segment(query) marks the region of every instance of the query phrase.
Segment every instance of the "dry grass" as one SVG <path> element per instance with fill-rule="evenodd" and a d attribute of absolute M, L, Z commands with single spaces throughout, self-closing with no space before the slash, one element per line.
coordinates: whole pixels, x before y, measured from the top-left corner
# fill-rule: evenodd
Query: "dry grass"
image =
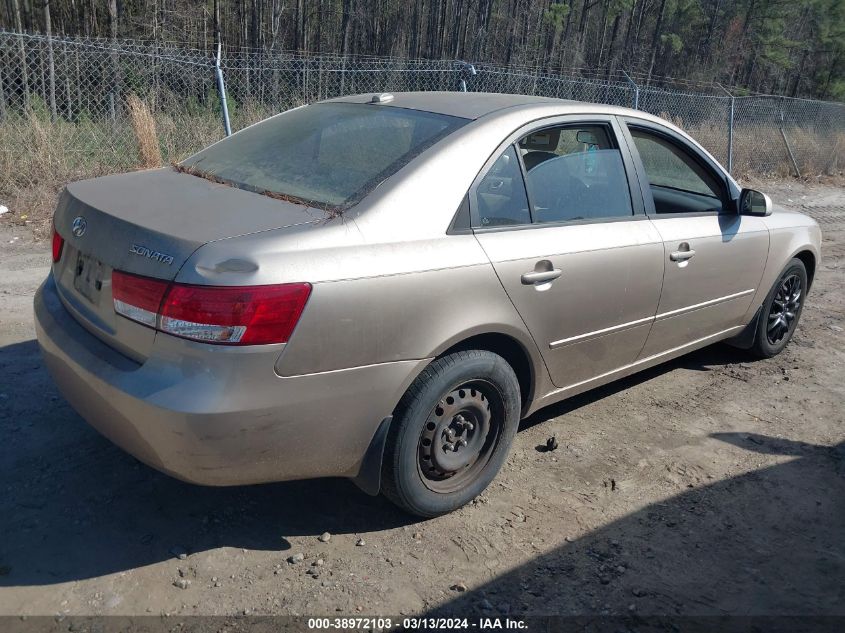
<path fill-rule="evenodd" d="M 138 146 L 138 159 L 140 168 L 153 168 L 162 166 L 162 159 L 155 121 L 149 108 L 143 101 L 134 94 L 130 94 L 127 99 L 128 114 Z"/>
<path fill-rule="evenodd" d="M 786 178 L 795 176 L 794 168 L 779 128 L 768 124 L 738 125 L 734 128 L 732 172 L 738 178 L 760 176 Z M 845 132 L 835 132 L 821 128 L 789 126 L 784 130 L 803 178 L 817 180 L 828 178 L 841 178 L 845 165 Z M 713 154 L 723 165 L 727 165 L 727 126 L 719 122 L 707 122 L 689 126 L 681 119 L 664 112 L 659 115 L 682 128 Z"/>
<path fill-rule="evenodd" d="M 9 207 L 11 213 L 4 215 L 0 221 L 30 225 L 38 236 L 49 236 L 52 216 L 58 195 L 67 183 L 108 174 L 158 166 L 174 160 L 180 160 L 220 138 L 221 124 L 213 112 L 198 116 L 185 113 L 151 113 L 145 107 L 136 111 L 135 119 L 128 115 L 125 121 L 94 121 L 82 119 L 76 122 L 60 120 L 53 124 L 45 111 L 10 115 L 0 126 L 0 204 Z"/>
<path fill-rule="evenodd" d="M 105 166 L 95 163 L 85 164 L 73 158 L 70 148 L 78 145 L 78 130 L 73 124 L 59 123 L 54 124 L 33 112 L 29 112 L 22 116 L 8 119 L 0 130 L 0 203 L 8 206 L 12 213 L 5 217 L 17 222 L 31 225 L 38 236 L 48 235 L 53 208 L 58 195 L 65 183 L 87 177 L 99 175 L 106 172 Z"/>

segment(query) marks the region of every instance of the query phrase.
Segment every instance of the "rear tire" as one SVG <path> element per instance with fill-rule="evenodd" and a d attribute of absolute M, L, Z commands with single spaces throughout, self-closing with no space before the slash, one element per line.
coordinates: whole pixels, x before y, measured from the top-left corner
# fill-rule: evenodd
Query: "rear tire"
<path fill-rule="evenodd" d="M 407 512 L 423 517 L 432 517 L 448 513 L 468 503 L 486 488 L 501 468 L 519 424 L 521 407 L 520 386 L 513 369 L 503 358 L 489 351 L 466 350 L 452 353 L 433 361 L 414 381 L 397 406 L 386 443 L 382 474 L 382 491 L 385 496 Z"/>
<path fill-rule="evenodd" d="M 763 358 L 770 358 L 780 353 L 790 340 L 798 324 L 808 288 L 808 279 L 805 266 L 801 260 L 796 258 L 791 260 L 770 291 L 763 305 L 758 323 L 754 344 L 751 349 L 752 353 Z"/>

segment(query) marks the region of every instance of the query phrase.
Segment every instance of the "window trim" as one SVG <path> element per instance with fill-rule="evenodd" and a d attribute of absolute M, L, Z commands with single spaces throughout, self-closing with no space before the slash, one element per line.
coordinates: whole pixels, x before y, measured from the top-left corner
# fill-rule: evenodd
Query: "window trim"
<path fill-rule="evenodd" d="M 532 225 L 536 223 L 534 215 L 534 207 L 532 199 L 532 195 L 527 178 L 527 172 L 517 139 L 511 146 L 514 150 L 519 165 L 523 186 L 526 196 L 526 200 L 528 205 L 529 223 Z"/>
<path fill-rule="evenodd" d="M 624 139 L 629 146 L 638 175 L 638 182 L 644 202 L 645 213 L 652 219 L 665 219 L 691 217 L 726 216 L 736 215 L 738 194 L 726 173 L 713 160 L 685 138 L 671 129 L 653 121 L 630 116 L 619 117 Z M 712 177 L 717 184 L 721 184 L 720 198 L 722 203 L 722 211 L 708 211 L 668 213 L 657 213 L 649 179 L 634 139 L 630 132 L 630 128 L 642 130 L 664 140 L 686 154 Z"/>
<path fill-rule="evenodd" d="M 624 135 L 627 130 L 614 115 L 590 114 L 549 115 L 548 116 L 525 123 L 506 136 L 489 157 L 473 181 L 468 191 L 470 210 L 471 228 L 473 232 L 491 232 L 540 228 L 549 228 L 581 224 L 603 223 L 646 219 L 645 205 L 638 179 L 638 174 L 627 140 Z M 603 218 L 591 218 L 583 220 L 568 220 L 538 223 L 533 220 L 533 206 L 525 174 L 523 161 L 517 145 L 519 140 L 528 134 L 552 127 L 567 126 L 575 126 L 580 124 L 602 125 L 610 128 L 612 139 L 621 155 L 632 208 L 632 215 Z M 478 211 L 477 196 L 477 188 L 498 158 L 510 146 L 514 147 L 518 157 L 529 207 L 530 224 L 519 224 L 488 227 L 481 225 Z"/>
<path fill-rule="evenodd" d="M 487 160 L 466 194 L 468 201 L 470 213 L 470 231 L 482 229 L 506 229 L 514 227 L 533 225 L 533 215 L 531 211 L 531 202 L 528 194 L 528 190 L 524 175 L 524 168 L 520 154 L 515 142 L 506 143 L 500 145 Z M 529 224 L 498 225 L 491 227 L 482 225 L 480 219 L 477 198 L 477 191 L 480 184 L 500 157 L 509 149 L 513 150 L 516 155 L 521 177 L 521 182 L 528 206 Z"/>
<path fill-rule="evenodd" d="M 447 235 L 464 235 L 472 233 L 472 221 L 470 211 L 469 192 L 463 198 L 459 206 L 447 231 Z"/>

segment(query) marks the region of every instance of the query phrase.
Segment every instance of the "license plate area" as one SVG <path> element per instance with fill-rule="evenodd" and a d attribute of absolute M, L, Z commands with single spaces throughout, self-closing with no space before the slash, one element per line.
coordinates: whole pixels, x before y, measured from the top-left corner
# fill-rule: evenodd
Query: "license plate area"
<path fill-rule="evenodd" d="M 101 262 L 95 258 L 78 252 L 76 263 L 76 267 L 74 273 L 74 287 L 77 292 L 94 304 L 98 304 L 101 292 L 103 279 L 105 268 Z"/>

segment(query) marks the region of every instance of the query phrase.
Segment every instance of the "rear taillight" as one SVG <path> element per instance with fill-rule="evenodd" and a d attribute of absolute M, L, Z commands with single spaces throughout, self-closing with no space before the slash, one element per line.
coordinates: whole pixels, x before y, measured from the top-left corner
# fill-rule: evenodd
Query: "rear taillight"
<path fill-rule="evenodd" d="M 209 342 L 247 345 L 286 342 L 298 321 L 312 288 L 309 283 L 264 286 L 232 287 L 214 287 L 174 284 L 168 293 L 161 310 L 160 329 L 177 336 Z"/>
<path fill-rule="evenodd" d="M 112 277 L 112 288 L 115 311 L 123 316 L 172 335 L 208 343 L 235 345 L 251 345 L 287 342 L 300 317 L 311 291 L 311 285 L 307 283 L 255 286 L 206 286 L 171 283 L 114 270 Z"/>
<path fill-rule="evenodd" d="M 53 262 L 58 262 L 61 258 L 64 243 L 64 239 L 58 233 L 54 227 L 52 238 L 52 258 Z"/>
<path fill-rule="evenodd" d="M 156 328 L 159 309 L 170 284 L 169 282 L 113 270 L 112 277 L 112 292 L 115 311 L 121 315 L 150 327 Z"/>

